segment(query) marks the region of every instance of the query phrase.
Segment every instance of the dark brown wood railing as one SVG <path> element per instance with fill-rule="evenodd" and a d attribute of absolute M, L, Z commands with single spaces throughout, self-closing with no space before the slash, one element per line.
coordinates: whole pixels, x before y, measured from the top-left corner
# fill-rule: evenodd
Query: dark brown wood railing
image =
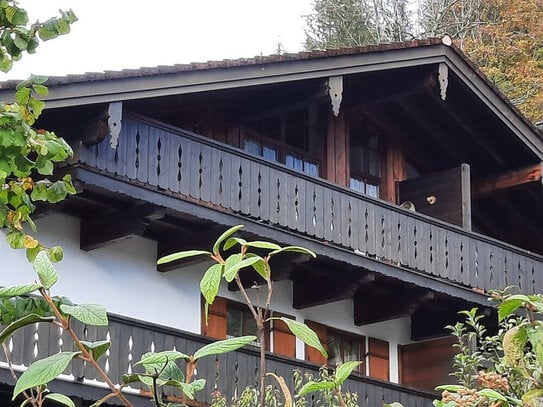
<path fill-rule="evenodd" d="M 91 341 L 110 339 L 113 345 L 105 356 L 100 359 L 101 366 L 117 384 L 122 373 L 143 371 L 134 365 L 145 352 L 175 349 L 183 353 L 192 354 L 199 348 L 210 342 L 207 338 L 166 327 L 111 315 L 109 327 L 95 327 L 74 323 L 75 329 L 81 339 Z M 218 390 L 229 399 L 234 395 L 240 395 L 246 386 L 252 386 L 259 382 L 259 351 L 255 348 L 249 347 L 238 351 L 216 357 L 203 358 L 198 364 L 196 378 L 205 378 L 207 382 L 205 390 L 197 394 L 198 401 L 209 402 L 213 391 Z M 18 332 L 6 343 L 11 352 L 11 362 L 17 369 L 23 369 L 35 360 L 40 359 L 61 351 L 72 350 L 72 343 L 69 337 L 56 326 L 41 323 L 29 326 Z M 369 407 L 381 406 L 385 402 L 399 401 L 406 407 L 431 407 L 433 395 L 389 383 L 383 382 L 362 376 L 353 376 L 344 384 L 343 389 L 355 392 L 359 395 L 360 406 Z M 269 355 L 267 370 L 282 376 L 293 389 L 292 370 L 296 369 L 316 375 L 318 367 L 305 362 Z M 79 383 L 91 380 L 101 381 L 93 369 L 79 360 L 75 360 L 64 374 Z M 6 362 L 3 352 L 0 352 L 0 362 Z"/>
<path fill-rule="evenodd" d="M 421 214 L 408 211 L 392 204 L 363 195 L 320 179 L 296 172 L 282 165 L 269 162 L 213 140 L 154 121 L 135 116 L 125 116 L 117 148 L 113 149 L 106 141 L 90 148 L 79 147 L 78 160 L 90 167 L 175 195 L 182 199 L 198 200 L 252 219 L 256 219 L 352 250 L 362 255 L 429 275 L 440 277 L 465 286 L 485 289 L 501 289 L 510 285 L 519 286 L 521 291 L 531 293 L 540 291 L 543 286 L 543 257 Z"/>

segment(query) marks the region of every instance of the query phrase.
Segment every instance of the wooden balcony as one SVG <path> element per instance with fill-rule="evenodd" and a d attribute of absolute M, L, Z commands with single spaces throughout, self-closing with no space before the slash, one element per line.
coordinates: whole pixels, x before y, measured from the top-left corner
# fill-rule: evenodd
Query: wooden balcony
<path fill-rule="evenodd" d="M 320 179 L 294 171 L 282 165 L 266 161 L 224 144 L 155 121 L 129 115 L 124 118 L 116 149 L 112 148 L 107 140 L 89 148 L 79 146 L 76 150 L 76 159 L 81 167 L 165 195 L 231 214 L 259 224 L 310 238 L 384 264 L 457 285 L 485 290 L 500 289 L 514 284 L 526 293 L 540 292 L 543 286 L 543 257 L 496 240 L 355 192 Z"/>
<path fill-rule="evenodd" d="M 141 355 L 152 350 L 157 351 L 176 349 L 189 355 L 211 341 L 207 338 L 160 326 L 110 315 L 110 323 L 108 327 L 85 326 L 79 323 L 74 323 L 74 327 L 80 338 L 91 342 L 111 338 L 112 346 L 109 351 L 99 362 L 115 384 L 123 373 L 142 371 L 132 366 L 140 359 Z M 211 392 L 217 389 L 229 399 L 235 394 L 239 395 L 246 386 L 252 386 L 259 381 L 259 352 L 257 348 L 249 347 L 236 352 L 202 359 L 197 366 L 197 378 L 207 379 L 206 389 L 196 395 L 199 402 L 211 402 Z M 53 325 L 40 323 L 28 326 L 14 335 L 7 345 L 11 350 L 11 362 L 17 370 L 23 369 L 35 360 L 58 352 L 72 349 L 70 338 Z M 428 407 L 432 405 L 433 395 L 385 382 L 354 374 L 343 387 L 345 391 L 349 390 L 359 393 L 359 406 L 368 407 L 380 406 L 385 402 L 399 401 L 406 407 Z M 63 379 L 57 381 L 51 386 L 53 390 L 89 399 L 97 399 L 106 394 L 105 385 L 92 368 L 85 365 L 81 360 L 75 360 L 63 374 Z M 316 374 L 319 367 L 303 362 L 270 355 L 267 370 L 284 377 L 289 385 L 293 385 L 292 373 L 293 369 Z M 139 397 L 139 387 L 133 387 L 129 393 L 135 406 L 149 406 L 148 397 Z M 13 384 L 13 380 L 5 369 L 0 368 L 0 382 Z M 0 367 L 5 367 L 5 354 L 0 351 Z"/>

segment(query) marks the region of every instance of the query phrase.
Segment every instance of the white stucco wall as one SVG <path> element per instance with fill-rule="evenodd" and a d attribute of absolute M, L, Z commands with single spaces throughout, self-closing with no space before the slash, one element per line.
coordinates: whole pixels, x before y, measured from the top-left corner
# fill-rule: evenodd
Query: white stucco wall
<path fill-rule="evenodd" d="M 110 312 L 142 320 L 146 320 L 195 333 L 201 333 L 199 280 L 207 265 L 203 262 L 190 267 L 162 273 L 156 271 L 156 242 L 141 238 L 132 238 L 113 243 L 105 247 L 88 252 L 79 250 L 79 219 L 56 213 L 37 220 L 38 231 L 35 235 L 47 246 L 62 245 L 65 253 L 64 260 L 56 265 L 59 275 L 59 281 L 53 289 L 53 294 L 67 296 L 77 303 L 102 303 Z M 275 283 L 272 310 L 294 316 L 298 321 L 313 320 L 337 329 L 385 340 L 390 343 L 390 380 L 398 382 L 398 365 L 397 350 L 398 344 L 409 343 L 409 318 L 401 318 L 381 323 L 358 327 L 353 325 L 353 302 L 348 300 L 300 310 L 292 309 L 292 284 L 289 280 Z M 23 284 L 34 281 L 35 277 L 23 251 L 12 251 L 2 237 L 0 241 L 0 256 L 3 265 L 0 269 L 0 286 Z M 239 292 L 229 292 L 224 285 L 218 295 L 242 302 Z M 297 348 L 297 358 L 304 359 L 304 345 L 299 341 Z"/>

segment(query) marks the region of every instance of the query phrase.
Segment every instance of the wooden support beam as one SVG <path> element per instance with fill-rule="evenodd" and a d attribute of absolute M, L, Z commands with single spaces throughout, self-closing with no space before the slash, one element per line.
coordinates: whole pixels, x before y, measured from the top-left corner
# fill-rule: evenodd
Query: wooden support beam
<path fill-rule="evenodd" d="M 496 193 L 501 192 L 529 183 L 538 182 L 542 183 L 543 163 L 539 163 L 526 167 L 484 177 L 474 180 L 472 186 L 472 198 L 475 199 L 484 197 Z"/>
<path fill-rule="evenodd" d="M 371 81 L 354 84 L 344 91 L 350 100 L 346 102 L 348 108 L 355 108 L 363 106 L 374 106 L 395 101 L 401 98 L 423 94 L 429 92 L 434 92 L 438 85 L 436 76 L 432 71 L 426 74 L 417 78 L 406 79 L 402 86 L 398 86 L 398 82 L 387 79 L 376 80 L 370 76 Z"/>
<path fill-rule="evenodd" d="M 299 276 L 293 280 L 293 308 L 298 309 L 306 308 L 352 298 L 361 285 L 369 283 L 374 281 L 375 277 L 374 273 L 366 272 L 361 275 L 358 271 L 351 271 L 341 276 L 334 274 L 319 278 L 314 278 L 309 273 L 305 273 L 301 276 Z"/>
<path fill-rule="evenodd" d="M 359 290 L 354 297 L 354 325 L 361 326 L 384 321 L 412 314 L 422 303 L 432 300 L 435 294 L 431 291 L 422 289 L 397 289 L 390 290 L 383 287 L 372 285 L 368 285 Z"/>
<path fill-rule="evenodd" d="M 81 220 L 80 233 L 80 246 L 81 250 L 89 251 L 106 245 L 113 242 L 135 236 L 141 236 L 150 222 L 155 219 L 161 219 L 164 215 L 164 209 L 158 206 L 146 203 L 128 208 L 123 210 L 118 210 L 106 214 L 102 216 L 94 216 L 90 218 L 85 218 Z"/>

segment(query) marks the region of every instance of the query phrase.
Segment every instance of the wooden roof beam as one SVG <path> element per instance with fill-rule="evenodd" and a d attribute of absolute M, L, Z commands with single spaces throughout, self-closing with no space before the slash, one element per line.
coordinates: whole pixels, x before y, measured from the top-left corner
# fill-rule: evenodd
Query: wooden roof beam
<path fill-rule="evenodd" d="M 144 232 L 150 221 L 154 219 L 161 219 L 164 215 L 164 208 L 149 203 L 145 203 L 121 210 L 117 210 L 100 216 L 94 216 L 82 219 L 80 229 L 80 246 L 81 250 L 89 251 L 106 245 L 112 242 L 136 236 L 141 236 Z"/>
<path fill-rule="evenodd" d="M 354 324 L 360 326 L 385 321 L 396 318 L 413 314 L 420 305 L 435 298 L 435 293 L 429 290 L 420 288 L 414 289 L 397 289 L 390 290 L 383 287 L 373 285 L 364 287 L 357 292 L 354 298 Z"/>
<path fill-rule="evenodd" d="M 518 169 L 517 169 L 477 179 L 472 182 L 472 198 L 475 199 L 484 197 L 496 193 L 503 192 L 509 189 L 514 188 L 527 183 L 539 182 L 543 184 L 542 174 L 543 172 L 543 162 Z"/>
<path fill-rule="evenodd" d="M 375 277 L 374 273 L 370 272 L 365 272 L 361 275 L 356 271 L 353 270 L 339 277 L 335 274 L 320 278 L 312 278 L 309 272 L 293 280 L 293 308 L 297 309 L 301 309 L 310 307 L 353 298 L 355 293 L 360 286 L 374 281 Z"/>

